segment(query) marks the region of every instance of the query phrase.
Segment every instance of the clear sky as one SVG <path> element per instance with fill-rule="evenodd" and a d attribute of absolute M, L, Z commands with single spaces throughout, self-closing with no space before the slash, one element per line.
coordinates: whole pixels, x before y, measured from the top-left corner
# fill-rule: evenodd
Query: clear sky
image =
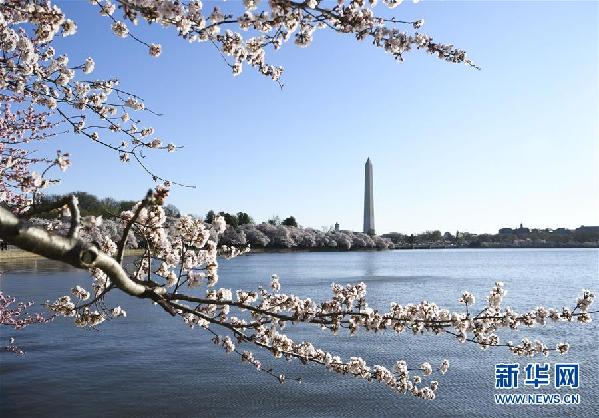
<path fill-rule="evenodd" d="M 270 62 L 285 66 L 284 89 L 248 68 L 235 79 L 212 45 L 190 44 L 176 37 L 174 31 L 157 28 L 134 28 L 146 41 L 161 43 L 164 51 L 159 59 L 149 57 L 147 50 L 130 39 L 119 39 L 111 33 L 110 23 L 85 1 L 58 2 L 78 25 L 78 35 L 59 41 L 74 63 L 91 56 L 96 60 L 96 77 L 119 77 L 122 88 L 140 94 L 152 109 L 164 113 L 162 117 L 144 117 L 164 140 L 186 147 L 175 154 L 155 153 L 147 161 L 157 173 L 179 181 L 197 185 L 196 189 L 174 188 L 170 201 L 186 213 L 203 214 L 211 208 L 230 212 L 245 211 L 258 220 L 293 214 L 303 226 L 319 227 L 339 222 L 344 229 L 362 229 L 364 162 L 368 156 L 373 161 L 376 232 L 398 231 L 408 233 L 434 229 L 445 231 L 495 232 L 501 226 L 570 227 L 599 224 L 598 69 L 598 2 L 420 2 L 417 6 L 407 2 L 391 12 L 404 20 L 426 19 L 423 32 L 466 50 L 483 71 L 446 63 L 417 51 L 409 54 L 403 64 L 366 42 L 360 43 L 349 37 L 320 30 L 310 48 L 300 49 L 291 43 L 270 55 Z M 68 136 L 73 165 L 54 193 L 81 190 L 121 199 L 141 198 L 151 181 L 138 166 L 119 164 L 115 155 L 76 136 Z"/>

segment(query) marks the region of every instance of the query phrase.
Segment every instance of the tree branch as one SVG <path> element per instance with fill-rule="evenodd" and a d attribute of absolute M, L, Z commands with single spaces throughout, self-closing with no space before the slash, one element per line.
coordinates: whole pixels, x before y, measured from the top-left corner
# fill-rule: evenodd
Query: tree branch
<path fill-rule="evenodd" d="M 151 189 L 150 189 L 141 203 L 137 208 L 133 216 L 126 225 L 123 231 L 123 234 L 117 246 L 117 253 L 116 260 L 120 263 L 122 263 L 125 248 L 128 237 L 129 232 L 139 216 L 143 208 L 148 205 L 151 201 L 153 194 Z"/>
<path fill-rule="evenodd" d="M 164 293 L 164 288 L 160 287 L 151 289 L 130 279 L 123 267 L 112 257 L 100 251 L 96 246 L 85 242 L 73 236 L 66 237 L 51 233 L 41 228 L 30 225 L 27 221 L 20 220 L 8 210 L 0 207 L 0 237 L 10 243 L 22 249 L 54 260 L 61 261 L 77 268 L 87 270 L 91 268 L 97 268 L 104 272 L 116 286 L 127 294 L 138 297 L 154 297 Z"/>
<path fill-rule="evenodd" d="M 56 209 L 62 208 L 64 206 L 68 206 L 70 213 L 70 228 L 68 234 L 69 238 L 77 239 L 80 226 L 80 212 L 78 206 L 78 198 L 74 195 L 69 195 L 58 201 L 44 205 L 33 207 L 24 215 L 26 218 L 30 218 L 37 214 L 46 213 Z"/>

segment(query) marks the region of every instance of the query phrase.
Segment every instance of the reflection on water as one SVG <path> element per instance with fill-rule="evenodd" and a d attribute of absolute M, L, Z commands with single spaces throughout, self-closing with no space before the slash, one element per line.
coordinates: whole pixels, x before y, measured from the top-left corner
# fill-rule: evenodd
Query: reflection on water
<path fill-rule="evenodd" d="M 56 272 L 72 271 L 76 269 L 66 264 L 57 262 L 43 258 L 15 258 L 4 261 L 0 261 L 0 274 L 4 273 L 15 274 L 25 273 L 30 274 L 35 274 L 39 273 L 44 274 Z"/>
<path fill-rule="evenodd" d="M 67 264 L 44 258 L 13 258 L 5 260 L 0 260 L 0 276 L 4 273 L 12 275 L 19 274 L 27 274 L 31 275 L 38 274 L 45 276 L 50 273 L 67 272 L 81 272 L 81 271 Z M 135 257 L 127 256 L 123 258 L 126 268 L 130 267 L 135 260 Z"/>
<path fill-rule="evenodd" d="M 370 363 L 389 365 L 402 358 L 415 365 L 427 360 L 438 365 L 445 357 L 452 363 L 448 374 L 442 377 L 437 401 L 429 402 L 395 394 L 381 386 L 325 372 L 319 367 L 273 361 L 270 356 L 256 352 L 262 360 L 291 376 L 302 376 L 303 382 L 280 385 L 214 346 L 205 332 L 190 329 L 147 301 L 125 296 L 118 291 L 111 294 L 107 302 L 127 307 L 128 318 L 103 324 L 99 332 L 78 329 L 68 320 L 61 320 L 44 327 L 31 327 L 18 332 L 0 331 L 0 343 L 13 333 L 28 352 L 22 359 L 8 354 L 0 355 L 0 416 L 12 416 L 310 416 L 509 416 L 596 417 L 599 406 L 597 382 L 598 365 L 597 348 L 599 335 L 596 322 L 584 327 L 561 324 L 504 336 L 515 341 L 524 336 L 539 337 L 551 345 L 564 340 L 573 344 L 566 361 L 581 363 L 580 406 L 508 407 L 494 405 L 494 363 L 518 361 L 523 367 L 531 359 L 519 359 L 500 349 L 486 351 L 445 337 L 358 333 L 354 338 L 342 333 L 338 336 L 303 326 L 290 327 L 289 334 L 296 340 L 308 339 L 340 356 L 361 355 Z M 271 272 L 280 274 L 284 291 L 319 300 L 329 296 L 331 282 L 367 282 L 371 306 L 386 309 L 391 302 L 407 303 L 430 299 L 450 309 L 458 309 L 457 299 L 462 290 L 474 291 L 480 302 L 497 279 L 505 282 L 508 293 L 505 303 L 521 311 L 541 304 L 559 307 L 572 304 L 582 288 L 599 289 L 599 250 L 434 250 L 349 253 L 307 253 L 257 254 L 222 262 L 219 286 L 251 289 L 267 283 Z M 55 262 L 40 259 L 0 262 L 0 286 L 4 292 L 40 303 L 64 294 L 75 284 L 90 284 L 86 273 Z M 540 388 L 537 393 L 554 393 L 556 389 Z M 535 392 L 529 388 L 516 393 Z M 555 362 L 557 357 L 540 360 Z"/>

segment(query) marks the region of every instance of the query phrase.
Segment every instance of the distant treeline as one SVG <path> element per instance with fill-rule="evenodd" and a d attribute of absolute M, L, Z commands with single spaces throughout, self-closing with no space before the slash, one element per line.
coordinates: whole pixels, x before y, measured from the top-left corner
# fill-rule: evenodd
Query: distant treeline
<path fill-rule="evenodd" d="M 582 227 L 573 230 L 562 228 L 554 229 L 535 229 L 521 228 L 515 229 L 503 228 L 499 234 L 473 234 L 466 232 L 458 232 L 454 234 L 447 232 L 443 234 L 439 231 L 427 231 L 421 234 L 409 235 L 396 232 L 383 234 L 382 237 L 390 239 L 396 247 L 425 246 L 444 246 L 477 248 L 482 247 L 564 247 L 599 246 L 599 227 Z"/>
<path fill-rule="evenodd" d="M 290 249 L 339 249 L 343 250 L 360 249 L 385 249 L 392 246 L 392 241 L 378 236 L 370 236 L 360 232 L 344 231 L 335 231 L 333 227 L 324 228 L 320 230 L 300 227 L 294 215 L 282 219 L 276 216 L 263 223 L 256 223 L 252 217 L 243 211 L 235 214 L 220 212 L 228 225 L 226 230 L 220 238 L 220 244 L 237 246 L 250 245 L 255 248 Z M 78 198 L 81 216 L 102 216 L 106 219 L 101 227 L 102 231 L 115 239 L 122 228 L 120 224 L 109 219 L 111 215 L 118 215 L 123 211 L 131 209 L 136 201 L 120 201 L 110 198 L 101 199 L 91 194 L 84 192 L 75 192 L 74 195 Z M 172 204 L 164 207 L 169 222 L 174 222 L 181 214 L 178 208 Z M 40 204 L 49 203 L 57 201 L 64 197 L 63 195 L 53 195 L 44 197 Z M 210 224 L 218 213 L 211 210 L 202 219 Z M 143 246 L 143 240 L 140 236 L 129 241 Z M 61 215 L 57 212 L 43 216 L 47 218 L 56 218 Z"/>
<path fill-rule="evenodd" d="M 555 229 L 503 228 L 496 234 L 473 234 L 466 232 L 446 233 L 436 230 L 410 235 L 397 232 L 388 233 L 380 236 L 369 236 L 360 232 L 343 231 L 335 231 L 333 227 L 318 229 L 301 227 L 294 216 L 289 216 L 283 219 L 275 216 L 265 222 L 258 223 L 248 214 L 244 212 L 231 213 L 218 212 L 224 217 L 228 227 L 221 239 L 221 244 L 232 245 L 244 245 L 249 244 L 253 247 L 266 248 L 277 248 L 320 249 L 335 248 L 344 250 L 373 248 L 382 249 L 393 247 L 424 247 L 428 246 L 457 247 L 537 247 L 552 246 L 558 247 L 579 246 L 599 246 L 599 227 L 582 227 L 572 230 L 561 228 Z M 74 192 L 78 199 L 82 216 L 102 216 L 106 218 L 130 209 L 136 201 L 121 201 L 111 198 L 99 198 L 92 194 L 84 192 Z M 170 204 L 164 207 L 168 218 L 179 218 L 182 214 L 176 206 Z M 65 195 L 51 195 L 43 197 L 41 203 L 49 203 L 61 199 Z M 202 219 L 210 224 L 217 213 L 211 210 Z M 60 215 L 56 212 L 42 216 L 46 218 L 55 218 Z"/>
<path fill-rule="evenodd" d="M 361 249 L 386 249 L 394 246 L 390 240 L 377 236 L 370 236 L 361 232 L 343 231 L 337 231 L 332 227 L 323 227 L 321 230 L 301 227 L 294 216 L 289 216 L 283 219 L 277 216 L 273 217 L 266 222 L 256 223 L 251 216 L 244 212 L 239 212 L 235 214 L 220 212 L 219 214 L 223 216 L 228 226 L 220 239 L 220 244 L 238 246 L 249 245 L 254 248 L 323 250 L 330 249 L 344 250 Z M 209 211 L 203 220 L 210 224 L 217 214 L 213 211 Z"/>
<path fill-rule="evenodd" d="M 265 222 L 256 223 L 251 216 L 244 212 L 239 212 L 235 214 L 220 212 L 228 225 L 226 230 L 220 239 L 220 244 L 240 246 L 249 244 L 253 248 L 322 250 L 335 249 L 344 251 L 362 249 L 384 249 L 393 248 L 392 240 L 378 236 L 370 236 L 361 232 L 356 232 L 345 230 L 338 231 L 332 226 L 319 229 L 301 227 L 294 216 L 289 216 L 283 219 L 278 216 L 274 216 Z M 209 224 L 217 214 L 213 211 L 209 211 L 204 219 Z"/>
<path fill-rule="evenodd" d="M 222 244 L 239 246 L 249 244 L 253 247 L 265 248 L 294 249 L 337 249 L 341 250 L 364 249 L 386 249 L 392 247 L 392 242 L 388 239 L 377 236 L 370 236 L 361 232 L 326 230 L 319 230 L 311 228 L 305 228 L 280 224 L 276 225 L 267 222 L 259 224 L 244 224 L 237 227 L 228 226 L 220 240 Z"/>
<path fill-rule="evenodd" d="M 118 216 L 122 212 L 130 209 L 138 202 L 127 200 L 117 200 L 109 197 L 101 199 L 94 195 L 86 192 L 77 191 L 69 194 L 68 195 L 75 195 L 78 199 L 81 216 L 107 216 L 114 215 Z M 40 198 L 39 204 L 42 205 L 58 201 L 67 195 L 45 195 Z M 173 204 L 165 206 L 166 215 L 180 217 L 180 212 Z M 61 215 L 57 212 L 46 214 L 40 217 L 49 218 L 56 218 Z"/>

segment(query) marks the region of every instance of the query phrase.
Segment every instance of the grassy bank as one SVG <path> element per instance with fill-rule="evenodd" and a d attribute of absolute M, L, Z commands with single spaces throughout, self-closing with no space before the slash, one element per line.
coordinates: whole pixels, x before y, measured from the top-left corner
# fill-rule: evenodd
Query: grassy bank
<path fill-rule="evenodd" d="M 5 261 L 19 259 L 34 259 L 45 258 L 41 256 L 33 253 L 18 249 L 12 249 L 4 251 L 0 251 L 0 262 Z M 126 249 L 125 252 L 125 256 L 135 256 L 143 254 L 143 249 Z"/>

